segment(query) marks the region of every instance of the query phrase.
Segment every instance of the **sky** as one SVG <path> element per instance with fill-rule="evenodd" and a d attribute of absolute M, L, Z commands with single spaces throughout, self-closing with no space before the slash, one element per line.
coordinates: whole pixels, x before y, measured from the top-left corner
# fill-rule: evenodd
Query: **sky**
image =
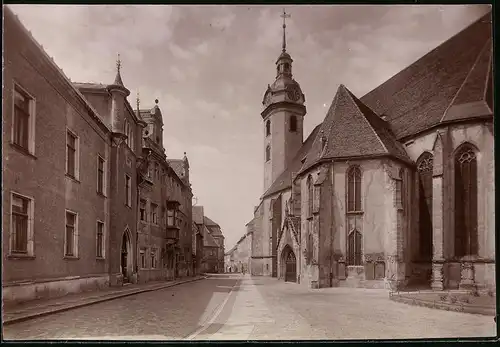
<path fill-rule="evenodd" d="M 263 192 L 264 128 L 261 116 L 263 94 L 275 78 L 275 62 L 281 52 L 282 29 L 281 6 L 158 6 L 105 5 L 100 6 L 66 5 L 9 5 L 56 63 L 73 82 L 113 83 L 116 72 L 116 59 L 119 52 L 122 64 L 121 72 L 124 84 L 131 92 L 128 101 L 135 109 L 136 96 L 139 91 L 141 108 L 152 108 L 157 97 L 164 119 L 164 144 L 168 158 L 182 158 L 185 151 L 190 163 L 190 175 L 196 205 L 203 205 L 206 216 L 219 223 L 226 238 L 225 247 L 229 251 L 246 231 L 245 225 L 253 218 L 253 210 Z M 490 5 L 380 5 L 306 6 L 287 6 L 287 50 L 293 58 L 293 74 L 306 96 L 307 111 L 304 127 L 304 139 L 322 121 L 339 85 L 343 84 L 359 98 L 470 24 L 490 10 Z"/>

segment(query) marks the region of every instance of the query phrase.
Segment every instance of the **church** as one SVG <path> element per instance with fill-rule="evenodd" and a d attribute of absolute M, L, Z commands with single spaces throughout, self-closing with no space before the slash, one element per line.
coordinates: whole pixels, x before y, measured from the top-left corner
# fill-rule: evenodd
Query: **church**
<path fill-rule="evenodd" d="M 275 81 L 267 87 L 263 99 L 262 124 L 264 148 L 264 192 L 246 231 L 252 234 L 251 273 L 317 288 L 338 286 L 395 289 L 415 288 L 444 289 L 495 289 L 495 238 L 492 52 L 492 26 L 490 12 L 361 98 L 351 93 L 346 85 L 339 86 L 323 121 L 304 139 L 303 126 L 306 115 L 305 93 L 293 76 L 293 59 L 286 49 L 286 25 L 284 20 L 282 51 L 277 60 Z"/>

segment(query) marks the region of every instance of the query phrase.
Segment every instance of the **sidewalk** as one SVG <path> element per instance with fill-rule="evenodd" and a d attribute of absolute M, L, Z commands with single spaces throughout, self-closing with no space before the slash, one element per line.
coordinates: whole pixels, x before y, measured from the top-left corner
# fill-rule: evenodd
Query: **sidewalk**
<path fill-rule="evenodd" d="M 158 290 L 207 278 L 207 276 L 198 276 L 171 281 L 161 281 L 151 282 L 144 284 L 131 284 L 120 287 L 110 287 L 103 290 L 66 295 L 62 297 L 45 300 L 35 300 L 21 304 L 9 306 L 3 305 L 3 324 L 7 325 L 47 315 L 97 303 L 111 300 L 140 293 Z"/>

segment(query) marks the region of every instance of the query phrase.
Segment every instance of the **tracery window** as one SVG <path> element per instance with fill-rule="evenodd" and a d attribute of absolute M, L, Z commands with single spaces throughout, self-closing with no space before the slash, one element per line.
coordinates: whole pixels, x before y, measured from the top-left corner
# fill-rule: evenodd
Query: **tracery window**
<path fill-rule="evenodd" d="M 478 255 L 478 240 L 477 199 L 477 161 L 476 152 L 472 145 L 465 144 L 460 147 L 455 156 L 455 228 L 455 255 L 459 257 L 469 255 Z"/>
<path fill-rule="evenodd" d="M 350 233 L 348 237 L 348 248 L 347 265 L 358 266 L 362 265 L 362 235 L 357 229 L 353 229 Z"/>
<path fill-rule="evenodd" d="M 357 166 L 353 166 L 348 170 L 347 205 L 347 212 L 357 212 L 362 211 L 361 202 L 361 169 Z"/>
<path fill-rule="evenodd" d="M 417 161 L 417 167 L 419 186 L 419 251 L 420 256 L 429 260 L 432 255 L 432 205 L 433 187 L 432 183 L 433 161 L 432 153 L 424 152 Z"/>

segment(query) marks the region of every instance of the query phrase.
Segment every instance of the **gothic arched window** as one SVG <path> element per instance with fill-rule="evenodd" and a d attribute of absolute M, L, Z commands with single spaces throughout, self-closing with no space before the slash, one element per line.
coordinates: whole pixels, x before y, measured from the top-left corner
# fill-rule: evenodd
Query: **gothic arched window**
<path fill-rule="evenodd" d="M 266 148 L 266 151 L 265 156 L 266 162 L 270 160 L 271 152 L 271 148 L 269 144 Z"/>
<path fill-rule="evenodd" d="M 271 122 L 272 121 L 268 120 L 266 122 L 266 136 L 269 136 L 271 133 Z"/>
<path fill-rule="evenodd" d="M 455 155 L 455 183 L 454 187 L 455 191 L 455 256 L 459 257 L 469 255 L 478 255 L 478 240 L 477 195 L 477 161 L 475 148 L 471 145 L 467 143 L 461 146 Z"/>
<path fill-rule="evenodd" d="M 296 132 L 297 130 L 297 117 L 293 115 L 291 116 L 290 117 L 290 131 L 292 132 Z"/>
<path fill-rule="evenodd" d="M 311 175 L 309 175 L 307 179 L 307 183 L 308 195 L 307 197 L 308 201 L 308 216 L 312 216 L 313 214 L 314 193 L 314 188 Z"/>
<path fill-rule="evenodd" d="M 432 154 L 428 152 L 424 152 L 417 161 L 417 167 L 419 187 L 419 251 L 420 256 L 428 260 L 430 260 L 432 256 L 432 247 L 433 243 L 432 236 L 432 208 L 433 186 L 432 182 L 433 164 L 433 158 Z"/>
<path fill-rule="evenodd" d="M 362 235 L 356 228 L 349 233 L 348 240 L 348 248 L 347 265 L 352 265 L 357 266 L 362 265 Z"/>
<path fill-rule="evenodd" d="M 357 166 L 353 166 L 348 170 L 347 203 L 347 212 L 357 212 L 362 211 L 361 202 L 361 169 Z"/>

